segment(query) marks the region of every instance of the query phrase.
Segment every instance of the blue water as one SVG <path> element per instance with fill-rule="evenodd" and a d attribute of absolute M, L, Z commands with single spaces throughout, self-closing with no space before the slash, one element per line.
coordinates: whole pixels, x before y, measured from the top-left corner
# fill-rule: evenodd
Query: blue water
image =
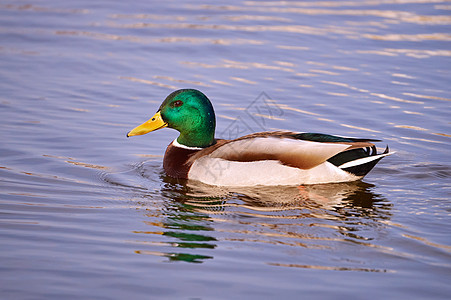
<path fill-rule="evenodd" d="M 451 85 L 451 7 L 448 1 L 313 1 L 279 2 L 230 1 L 225 3 L 199 1 L 131 2 L 95 1 L 12 1 L 0 3 L 0 244 L 0 295 L 2 299 L 296 299 L 303 298 L 366 299 L 448 299 L 451 292 L 451 200 L 450 117 Z M 125 133 L 150 118 L 169 93 L 178 88 L 197 88 L 212 100 L 217 116 L 217 137 L 234 138 L 251 132 L 280 129 L 382 139 L 378 147 L 388 146 L 397 154 L 384 158 L 364 180 L 351 183 L 294 187 L 218 188 L 168 178 L 162 168 L 162 156 L 167 145 L 178 135 L 170 128 L 127 140 Z"/>

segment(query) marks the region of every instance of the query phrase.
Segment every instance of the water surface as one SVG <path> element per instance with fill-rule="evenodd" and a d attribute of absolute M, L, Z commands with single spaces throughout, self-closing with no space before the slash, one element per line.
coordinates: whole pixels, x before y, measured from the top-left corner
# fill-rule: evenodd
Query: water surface
<path fill-rule="evenodd" d="M 305 1 L 283 2 L 230 1 L 222 4 L 212 1 L 119 2 L 103 1 L 12 1 L 0 3 L 0 122 L 1 126 L 0 163 L 0 294 L 3 299 L 124 299 L 219 299 L 326 298 L 378 299 L 383 298 L 446 299 L 451 294 L 450 191 L 451 166 L 450 153 L 451 2 L 447 1 Z M 126 139 L 124 133 L 151 117 L 168 93 L 179 88 L 197 88 L 211 98 L 217 114 L 217 137 L 230 139 L 250 132 L 280 129 L 382 139 L 378 146 L 383 149 L 387 144 L 397 154 L 383 159 L 362 182 L 296 187 L 222 188 L 171 179 L 162 172 L 162 157 L 165 148 L 178 134 L 168 128 L 145 136 Z"/>

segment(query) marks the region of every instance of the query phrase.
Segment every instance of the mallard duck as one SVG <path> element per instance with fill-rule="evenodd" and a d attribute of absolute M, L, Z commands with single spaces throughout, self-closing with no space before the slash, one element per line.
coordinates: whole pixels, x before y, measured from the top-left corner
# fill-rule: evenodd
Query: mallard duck
<path fill-rule="evenodd" d="M 152 118 L 128 132 L 127 137 L 145 134 L 166 127 L 176 129 L 180 134 L 167 148 L 164 156 L 163 167 L 168 176 L 178 178 L 197 180 L 207 184 L 221 186 L 289 185 L 313 184 L 354 181 L 363 178 L 376 164 L 382 158 L 390 154 L 388 146 L 383 153 L 378 154 L 374 143 L 380 140 L 349 138 L 317 133 L 303 133 L 279 131 L 254 133 L 233 140 L 215 139 L 215 126 L 216 122 L 214 110 L 210 101 L 202 92 L 192 89 L 182 89 L 173 92 L 165 99 L 158 110 Z"/>

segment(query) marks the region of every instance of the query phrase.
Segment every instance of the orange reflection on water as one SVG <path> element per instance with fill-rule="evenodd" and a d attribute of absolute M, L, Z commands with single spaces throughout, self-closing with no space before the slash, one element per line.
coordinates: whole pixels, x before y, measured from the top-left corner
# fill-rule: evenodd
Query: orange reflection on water
<path fill-rule="evenodd" d="M 22 11 L 22 10 L 26 11 L 39 12 L 49 13 L 48 12 L 55 13 L 68 14 L 66 13 L 75 14 L 88 14 L 90 11 L 87 9 L 68 9 L 58 8 L 48 7 L 38 6 L 30 4 L 17 5 L 13 4 L 1 4 L 0 7 L 2 9 L 17 10 Z"/>
<path fill-rule="evenodd" d="M 207 87 L 210 87 L 210 85 L 198 81 L 184 80 L 180 79 L 176 79 L 172 77 L 168 76 L 164 76 L 156 75 L 152 77 L 156 79 L 161 79 L 170 81 L 174 82 L 187 84 L 191 85 L 195 85 Z"/>
<path fill-rule="evenodd" d="M 288 4 L 293 6 L 304 7 L 336 7 L 359 6 L 375 6 L 385 4 L 408 4 L 413 3 L 417 4 L 422 3 L 446 3 L 450 0 L 364 0 L 358 1 L 355 0 L 353 1 L 295 1 L 288 2 L 284 1 L 244 1 L 245 5 L 273 6 L 285 6 Z"/>
<path fill-rule="evenodd" d="M 436 100 L 451 101 L 451 99 L 447 98 L 440 97 L 434 96 L 425 95 L 413 93 L 409 93 L 405 92 L 404 95 L 410 96 L 418 98 L 431 99 Z"/>
<path fill-rule="evenodd" d="M 357 50 L 356 53 L 368 54 L 372 54 L 388 56 L 393 56 L 404 55 L 409 57 L 420 58 L 418 59 L 424 58 L 428 58 L 432 56 L 451 56 L 451 51 L 447 50 L 428 50 L 406 49 L 398 49 L 386 48 L 383 50 Z"/>
<path fill-rule="evenodd" d="M 270 103 L 267 105 L 273 106 L 277 106 L 279 109 L 293 111 L 309 115 L 318 116 L 320 115 L 317 113 L 312 112 L 295 108 L 285 104 L 278 103 L 276 104 Z"/>
<path fill-rule="evenodd" d="M 157 82 L 144 79 L 135 78 L 135 77 L 124 76 L 120 76 L 120 79 L 124 79 L 129 80 L 135 82 L 143 83 L 157 86 L 167 88 L 173 90 L 178 88 L 175 86 L 165 84 Z"/>
<path fill-rule="evenodd" d="M 107 170 L 110 169 L 109 167 L 97 165 L 92 164 L 88 163 L 79 162 L 71 160 L 67 160 L 66 162 L 74 165 L 79 166 L 85 167 L 93 169 Z"/>
<path fill-rule="evenodd" d="M 261 45 L 265 43 L 264 41 L 261 41 L 249 39 L 233 39 L 211 38 L 199 38 L 191 37 L 179 36 L 156 38 L 152 38 L 136 36 L 126 35 L 109 34 L 96 32 L 86 31 L 76 31 L 58 30 L 53 32 L 55 35 L 87 37 L 100 40 L 108 40 L 150 44 L 155 43 L 180 43 L 203 44 L 228 45 L 241 45 L 245 44 L 256 45 Z"/>
<path fill-rule="evenodd" d="M 230 79 L 240 82 L 248 84 L 251 84 L 254 85 L 258 83 L 255 81 L 249 80 L 244 78 L 238 77 L 230 77 Z"/>
<path fill-rule="evenodd" d="M 347 124 L 340 124 L 341 126 L 354 129 L 358 129 L 359 130 L 372 132 L 377 133 L 381 133 L 380 131 L 372 129 L 366 128 L 360 126 L 356 126 Z"/>
<path fill-rule="evenodd" d="M 268 263 L 268 265 L 283 267 L 299 268 L 308 269 L 323 270 L 344 271 L 350 271 L 367 272 L 388 273 L 395 273 L 395 270 L 383 269 L 362 268 L 352 267 L 332 266 L 310 265 L 293 264 L 277 263 Z"/>
<path fill-rule="evenodd" d="M 451 36 L 450 34 L 438 33 L 433 33 L 429 34 L 392 34 L 382 35 L 364 34 L 363 37 L 370 39 L 388 41 L 417 41 L 415 42 L 422 41 L 432 40 L 439 41 L 451 41 Z"/>

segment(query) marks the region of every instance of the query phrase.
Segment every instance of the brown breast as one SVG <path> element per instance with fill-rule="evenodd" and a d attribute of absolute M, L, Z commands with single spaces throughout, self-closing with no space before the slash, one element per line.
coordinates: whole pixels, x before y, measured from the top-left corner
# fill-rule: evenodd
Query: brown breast
<path fill-rule="evenodd" d="M 193 162 L 188 162 L 189 158 L 196 153 L 201 150 L 187 149 L 174 146 L 172 142 L 167 148 L 164 156 L 163 165 L 165 172 L 170 176 L 174 178 L 182 178 L 186 179 L 190 168 Z"/>

